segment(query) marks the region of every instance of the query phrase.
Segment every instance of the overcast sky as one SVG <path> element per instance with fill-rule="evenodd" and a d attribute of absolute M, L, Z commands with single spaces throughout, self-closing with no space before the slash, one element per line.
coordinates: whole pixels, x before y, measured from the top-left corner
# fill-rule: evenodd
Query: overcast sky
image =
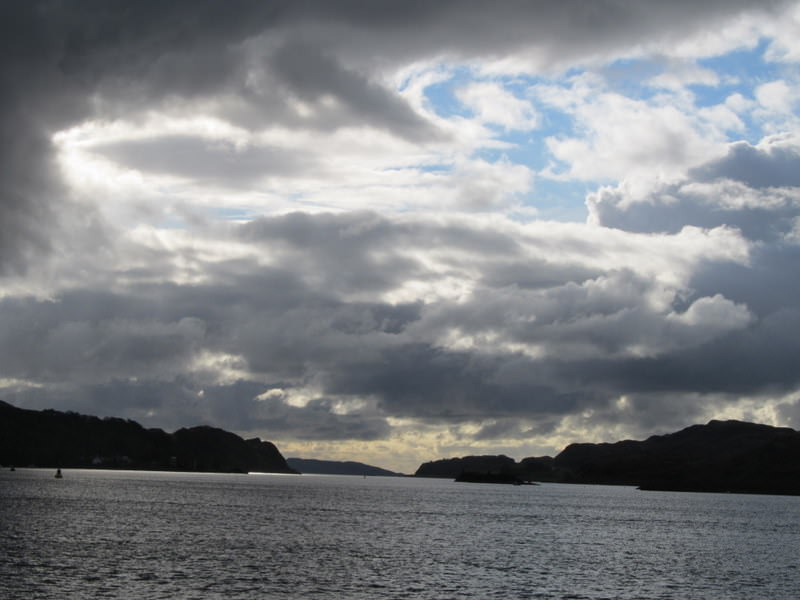
<path fill-rule="evenodd" d="M 276 442 L 285 456 L 357 460 L 412 473 L 426 459 L 502 452 L 516 458 L 555 453 L 571 442 L 641 438 L 716 418 L 736 418 L 799 428 L 800 412 L 800 7 L 796 2 L 578 0 L 498 2 L 11 1 L 0 2 L 0 398 L 22 407 L 124 417 L 168 430 L 205 423 Z"/>

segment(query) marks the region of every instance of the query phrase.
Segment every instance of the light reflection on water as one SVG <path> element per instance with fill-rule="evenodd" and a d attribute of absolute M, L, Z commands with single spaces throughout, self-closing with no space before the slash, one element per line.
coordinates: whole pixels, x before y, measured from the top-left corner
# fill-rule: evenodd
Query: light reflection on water
<path fill-rule="evenodd" d="M 545 484 L 536 487 L 454 483 L 447 480 L 313 476 L 231 475 L 68 470 L 60 481 L 49 470 L 0 471 L 0 598 L 399 598 L 748 599 L 795 599 L 800 587 L 800 498 L 790 497 L 641 492 L 631 488 Z"/>

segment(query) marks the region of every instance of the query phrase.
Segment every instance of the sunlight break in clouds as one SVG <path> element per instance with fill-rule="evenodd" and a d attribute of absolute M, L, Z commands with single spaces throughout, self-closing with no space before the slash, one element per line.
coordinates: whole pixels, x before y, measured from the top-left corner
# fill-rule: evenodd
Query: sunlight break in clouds
<path fill-rule="evenodd" d="M 471 453 L 552 454 L 571 441 L 605 441 L 661 433 L 715 417 L 755 419 L 795 427 L 800 423 L 798 298 L 800 249 L 799 8 L 797 2 L 585 2 L 477 3 L 177 2 L 161 5 L 122 2 L 14 3 L 4 6 L 0 121 L 8 143 L 0 155 L 5 176 L 0 186 L 0 397 L 21 406 L 120 416 L 167 429 L 205 423 L 272 440 L 292 455 L 359 460 L 410 472 L 423 460 Z"/>

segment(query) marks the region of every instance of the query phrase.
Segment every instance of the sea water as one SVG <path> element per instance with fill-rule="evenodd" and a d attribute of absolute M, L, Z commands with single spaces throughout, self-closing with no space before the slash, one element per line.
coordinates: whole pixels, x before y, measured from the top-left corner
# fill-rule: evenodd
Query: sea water
<path fill-rule="evenodd" d="M 53 470 L 0 471 L 0 598 L 198 598 L 373 598 L 744 599 L 795 599 L 800 597 L 800 497 L 644 492 L 628 487 L 561 485 L 519 486 L 459 483 L 433 479 L 326 476 L 241 475 L 65 470 L 63 479 L 55 479 Z"/>

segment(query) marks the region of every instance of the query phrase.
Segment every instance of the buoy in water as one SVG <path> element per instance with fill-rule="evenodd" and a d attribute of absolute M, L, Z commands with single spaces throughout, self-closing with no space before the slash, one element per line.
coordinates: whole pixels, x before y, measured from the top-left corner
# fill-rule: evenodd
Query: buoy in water
<path fill-rule="evenodd" d="M 60 468 L 58 468 L 55 475 L 55 478 L 63 478 L 63 476 Z"/>

